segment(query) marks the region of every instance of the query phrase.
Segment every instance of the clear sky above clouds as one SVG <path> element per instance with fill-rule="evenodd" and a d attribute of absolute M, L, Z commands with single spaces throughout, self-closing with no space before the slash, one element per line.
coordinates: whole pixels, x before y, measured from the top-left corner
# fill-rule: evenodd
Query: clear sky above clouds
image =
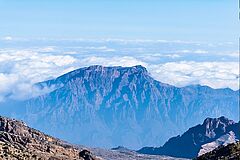
<path fill-rule="evenodd" d="M 207 85 L 214 88 L 224 88 L 228 87 L 235 90 L 239 89 L 239 46 L 238 42 L 240 29 L 238 18 L 238 0 L 232 0 L 0 0 L 0 102 L 4 100 L 6 95 L 12 94 L 16 98 L 24 98 L 42 93 L 42 91 L 36 91 L 32 84 L 59 76 L 75 69 L 92 65 L 117 66 L 126 66 L 143 65 L 156 80 L 180 87 L 195 84 Z"/>
<path fill-rule="evenodd" d="M 37 1 L 33 0 L 0 0 L 0 37 L 7 37 L 5 36 L 32 38 L 40 37 L 51 38 L 116 38 L 135 39 L 139 38 L 144 39 L 155 39 L 205 41 L 237 41 L 239 36 L 238 7 L 238 0 L 41 0 Z"/>

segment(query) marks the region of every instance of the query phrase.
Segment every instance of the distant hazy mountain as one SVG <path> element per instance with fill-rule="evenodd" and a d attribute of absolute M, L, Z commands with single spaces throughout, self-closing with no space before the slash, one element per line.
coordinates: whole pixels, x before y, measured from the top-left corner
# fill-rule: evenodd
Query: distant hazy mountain
<path fill-rule="evenodd" d="M 138 151 L 140 153 L 159 155 L 166 155 L 171 156 L 188 158 L 192 158 L 196 157 L 213 150 L 219 146 L 237 142 L 240 137 L 240 123 L 235 123 L 235 122 L 224 117 L 218 118 L 208 118 L 200 125 L 191 128 L 180 136 L 174 137 L 168 140 L 163 146 L 158 148 L 150 147 L 145 147 Z"/>
<path fill-rule="evenodd" d="M 78 69 L 52 80 L 36 84 L 40 87 L 55 87 L 56 89 L 50 93 L 25 101 L 26 105 L 21 109 L 17 109 L 22 111 L 13 115 L 11 111 L 11 116 L 17 117 L 23 119 L 30 125 L 47 133 L 74 143 L 76 143 L 93 146 L 107 147 L 111 148 L 118 145 L 136 149 L 145 146 L 160 146 L 169 138 L 174 135 L 182 133 L 191 126 L 201 123 L 207 117 L 218 117 L 223 115 L 232 119 L 237 120 L 238 114 L 238 91 L 234 91 L 230 89 L 215 89 L 205 86 L 196 85 L 180 88 L 159 82 L 153 79 L 144 67 L 140 66 L 128 67 L 113 67 L 92 66 Z"/>

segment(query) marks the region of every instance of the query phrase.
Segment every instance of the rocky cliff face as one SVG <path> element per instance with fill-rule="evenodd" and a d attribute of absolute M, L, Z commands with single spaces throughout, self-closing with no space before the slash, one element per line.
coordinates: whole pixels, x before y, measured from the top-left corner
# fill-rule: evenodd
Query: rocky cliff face
<path fill-rule="evenodd" d="M 194 159 L 199 160 L 227 160 L 225 159 L 230 160 L 238 160 L 240 156 L 240 142 L 235 142 L 237 143 L 233 143 L 226 146 L 220 146 L 212 151 L 200 156 Z"/>
<path fill-rule="evenodd" d="M 170 139 L 161 147 L 156 148 L 152 147 L 145 147 L 138 151 L 140 153 L 160 155 L 167 155 L 177 157 L 192 158 L 210 151 L 216 148 L 221 145 L 225 145 L 236 142 L 240 137 L 240 123 L 235 123 L 235 122 L 224 117 L 218 118 L 208 118 L 200 125 L 191 128 L 180 136 L 174 137 Z"/>
<path fill-rule="evenodd" d="M 237 142 L 239 140 L 238 137 L 236 137 L 235 133 L 232 131 L 228 132 L 230 133 L 225 134 L 219 138 L 211 142 L 201 145 L 201 148 L 198 154 L 198 156 L 200 156 L 206 153 L 210 152 L 220 146 L 225 146 L 229 144 Z"/>
<path fill-rule="evenodd" d="M 29 127 L 23 122 L 12 119 L 5 118 L 0 116 L 0 159 L 23 160 L 41 159 L 46 160 L 65 160 L 69 159 L 82 160 L 94 160 L 101 159 L 95 157 L 87 150 L 82 150 L 71 145 L 67 143 L 53 137 L 46 135 L 43 133 Z"/>
<path fill-rule="evenodd" d="M 145 146 L 160 145 L 173 135 L 180 134 L 190 127 L 202 122 L 207 117 L 217 117 L 223 115 L 232 119 L 237 119 L 238 92 L 228 89 L 213 89 L 206 86 L 201 86 L 197 85 L 180 88 L 165 84 L 157 81 L 152 78 L 144 67 L 140 66 L 128 67 L 113 67 L 91 66 L 73 71 L 55 79 L 37 84 L 40 87 L 55 87 L 55 90 L 47 94 L 26 101 L 24 113 L 19 114 L 15 114 L 18 118 L 22 119 L 32 126 L 47 133 L 74 143 L 84 144 L 89 146 L 112 147 L 120 145 L 136 149 Z"/>

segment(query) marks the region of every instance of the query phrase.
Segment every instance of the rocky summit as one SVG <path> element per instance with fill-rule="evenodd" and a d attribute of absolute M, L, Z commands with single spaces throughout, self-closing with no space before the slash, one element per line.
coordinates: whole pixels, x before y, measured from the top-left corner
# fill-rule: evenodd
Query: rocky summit
<path fill-rule="evenodd" d="M 235 123 L 235 122 L 224 117 L 218 118 L 208 118 L 200 125 L 191 128 L 183 134 L 172 138 L 167 141 L 162 147 L 145 147 L 138 151 L 140 153 L 159 155 L 165 155 L 177 157 L 192 158 L 196 157 L 211 151 L 218 147 L 223 145 L 225 146 L 229 144 L 234 143 L 238 141 L 240 137 L 240 123 Z"/>
<path fill-rule="evenodd" d="M 43 133 L 27 126 L 24 122 L 6 118 L 0 116 L 0 159 L 3 160 L 101 160 L 93 155 L 89 150 L 85 149 L 81 149 L 53 137 L 46 135 Z"/>

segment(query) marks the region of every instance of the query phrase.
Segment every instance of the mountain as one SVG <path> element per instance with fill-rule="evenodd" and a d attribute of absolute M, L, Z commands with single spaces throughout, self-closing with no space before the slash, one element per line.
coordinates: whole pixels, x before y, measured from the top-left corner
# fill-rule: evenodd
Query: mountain
<path fill-rule="evenodd" d="M 208 159 L 215 160 L 238 160 L 240 156 L 240 142 L 235 142 L 237 143 L 233 143 L 226 146 L 220 146 L 212 151 L 205 154 L 196 158 L 196 160 L 210 160 Z"/>
<path fill-rule="evenodd" d="M 33 159 L 52 160 L 64 160 L 68 159 L 83 160 L 99 160 L 101 159 L 92 155 L 90 151 L 85 149 L 80 150 L 80 149 L 56 138 L 46 135 L 43 133 L 27 126 L 24 122 L 15 120 L 0 116 L 0 159 L 23 160 Z"/>
<path fill-rule="evenodd" d="M 11 108 L 11 112 L 4 112 L 12 114 L 3 114 L 5 115 L 24 120 L 31 126 L 44 132 L 76 144 L 81 144 L 89 146 L 105 147 L 110 148 L 120 145 L 132 149 L 136 149 L 145 146 L 158 146 L 163 144 L 166 140 L 174 135 L 182 133 L 190 127 L 200 123 L 207 117 L 218 117 L 223 115 L 232 119 L 237 120 L 238 116 L 237 110 L 239 93 L 230 89 L 213 89 L 206 86 L 194 85 L 180 88 L 154 80 L 145 68 L 141 66 L 127 67 L 105 67 L 97 65 L 78 69 L 61 76 L 55 79 L 35 84 L 40 88 L 51 88 L 52 92 L 24 101 L 22 107 L 15 107 L 20 112 L 13 113 L 14 107 L 5 107 Z"/>
<path fill-rule="evenodd" d="M 137 151 L 140 153 L 158 155 L 165 155 L 177 157 L 189 158 L 193 158 L 213 150 L 219 146 L 224 145 L 231 143 L 237 142 L 240 137 L 240 123 L 235 123 L 235 122 L 224 117 L 218 118 L 208 118 L 204 120 L 203 124 L 195 126 L 191 128 L 183 134 L 170 139 L 161 147 L 156 148 L 152 147 L 145 147 Z"/>

